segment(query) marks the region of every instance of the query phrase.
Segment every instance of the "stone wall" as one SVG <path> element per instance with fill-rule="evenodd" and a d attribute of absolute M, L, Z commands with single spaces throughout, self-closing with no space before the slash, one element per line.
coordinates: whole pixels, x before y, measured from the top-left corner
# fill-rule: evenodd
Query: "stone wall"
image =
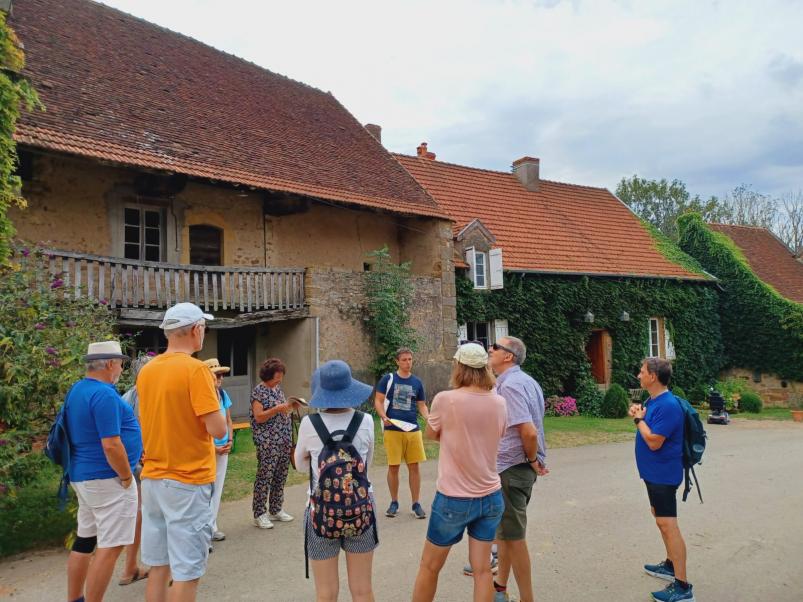
<path fill-rule="evenodd" d="M 343 359 L 351 364 L 356 378 L 372 383 L 374 379 L 369 367 L 373 357 L 369 334 L 365 325 L 365 311 L 366 299 L 364 293 L 363 273 L 341 270 L 313 268 L 308 271 L 306 287 L 311 315 L 319 318 L 319 343 L 321 363 L 333 359 Z M 449 360 L 454 350 L 455 332 L 450 332 L 450 338 L 444 340 L 444 305 L 441 297 L 443 286 L 440 278 L 417 276 L 414 280 L 415 293 L 411 315 L 411 323 L 420 337 L 420 344 L 415 356 L 414 372 L 424 380 L 430 398 L 434 393 L 447 387 L 451 364 Z"/>
<path fill-rule="evenodd" d="M 728 378 L 735 378 L 743 380 L 760 395 L 766 407 L 788 407 L 790 402 L 794 399 L 803 397 L 803 382 L 782 379 L 773 374 L 761 373 L 759 383 L 754 379 L 755 373 L 749 370 L 736 368 L 725 371 L 719 376 L 723 379 Z"/>

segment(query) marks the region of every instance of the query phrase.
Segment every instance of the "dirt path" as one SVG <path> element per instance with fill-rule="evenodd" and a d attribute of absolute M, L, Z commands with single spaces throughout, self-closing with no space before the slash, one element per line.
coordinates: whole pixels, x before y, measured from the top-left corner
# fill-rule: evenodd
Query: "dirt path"
<path fill-rule="evenodd" d="M 700 602 L 797 602 L 803 599 L 803 578 L 799 572 L 803 555 L 803 424 L 745 421 L 734 428 L 710 426 L 709 450 L 699 472 L 705 503 L 701 506 L 695 497 L 680 507 L 680 520 L 689 550 L 689 574 Z M 530 509 L 530 539 L 539 602 L 582 600 L 622 602 L 649 600 L 649 592 L 663 584 L 641 572 L 641 564 L 663 558 L 659 535 L 649 514 L 646 495 L 635 471 L 631 442 L 554 450 L 550 455 L 551 476 L 538 483 Z M 217 545 L 198 599 L 218 602 L 240 600 L 289 602 L 314 600 L 312 582 L 304 579 L 300 521 L 280 525 L 268 532 L 250 526 L 250 499 L 224 504 L 220 524 L 229 538 Z M 378 602 L 409 600 L 427 524 L 404 514 L 395 519 L 380 518 L 380 546 L 375 557 L 375 591 Z M 20 556 L 0 564 L 0 599 L 18 601 L 64 600 L 66 552 L 55 551 Z M 454 549 L 441 576 L 437 601 L 464 602 L 470 599 L 471 581 L 460 573 L 467 554 L 464 541 Z M 144 600 L 143 583 L 122 588 L 111 584 L 107 600 Z M 298 517 L 302 514 L 304 490 L 298 486 L 288 489 L 286 508 Z M 429 462 L 424 469 L 424 500 L 432 500 L 436 465 Z M 384 485 L 384 470 L 380 468 L 373 474 L 381 510 L 388 501 Z M 343 578 L 340 600 L 351 600 Z"/>

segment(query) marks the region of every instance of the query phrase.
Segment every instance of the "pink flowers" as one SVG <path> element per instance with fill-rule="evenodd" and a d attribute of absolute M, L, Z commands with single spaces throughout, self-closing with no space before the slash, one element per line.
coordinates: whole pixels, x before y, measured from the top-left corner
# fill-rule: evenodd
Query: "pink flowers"
<path fill-rule="evenodd" d="M 546 414 L 549 416 L 574 416 L 579 414 L 577 407 L 576 401 L 573 397 L 567 396 L 563 397 L 557 396 L 550 396 L 546 401 Z"/>
<path fill-rule="evenodd" d="M 54 279 L 50 286 L 51 289 L 55 289 L 60 288 L 64 286 L 64 282 L 61 278 L 57 278 L 55 279 Z"/>
<path fill-rule="evenodd" d="M 57 355 L 58 353 L 58 351 L 53 347 L 48 346 L 45 350 L 47 354 L 52 355 Z"/>
<path fill-rule="evenodd" d="M 38 324 L 37 322 L 34 326 L 35 329 L 40 331 L 45 329 L 46 327 L 46 325 L 44 323 L 40 322 Z"/>

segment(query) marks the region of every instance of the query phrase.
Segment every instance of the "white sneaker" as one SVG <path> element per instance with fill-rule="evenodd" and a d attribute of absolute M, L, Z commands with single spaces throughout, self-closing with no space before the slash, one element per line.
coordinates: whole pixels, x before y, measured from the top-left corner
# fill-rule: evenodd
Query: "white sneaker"
<path fill-rule="evenodd" d="M 264 514 L 253 520 L 254 525 L 262 529 L 272 529 L 274 526 L 267 514 Z"/>
<path fill-rule="evenodd" d="M 269 515 L 269 518 L 275 521 L 284 522 L 289 522 L 295 519 L 294 517 L 286 512 L 282 508 L 278 513 Z"/>
<path fill-rule="evenodd" d="M 212 540 L 215 541 L 222 541 L 226 539 L 225 533 L 221 531 L 216 531 L 213 533 Z"/>

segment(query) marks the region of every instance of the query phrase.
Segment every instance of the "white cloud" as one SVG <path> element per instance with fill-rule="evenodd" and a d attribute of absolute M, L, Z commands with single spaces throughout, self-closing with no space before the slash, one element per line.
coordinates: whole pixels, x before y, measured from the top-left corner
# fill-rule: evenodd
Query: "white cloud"
<path fill-rule="evenodd" d="M 505 170 L 513 159 L 525 154 L 541 156 L 544 177 L 613 188 L 621 177 L 636 173 L 646 177 L 680 178 L 699 194 L 722 194 L 744 181 L 768 193 L 803 187 L 803 52 L 796 23 L 803 23 L 803 3 L 783 0 L 713 2 L 681 0 L 671 2 L 520 0 L 361 1 L 342 3 L 309 0 L 305 3 L 190 0 L 106 0 L 112 5 L 301 81 L 332 92 L 359 120 L 383 125 L 383 141 L 391 150 L 410 153 L 424 139 L 442 160 Z"/>

